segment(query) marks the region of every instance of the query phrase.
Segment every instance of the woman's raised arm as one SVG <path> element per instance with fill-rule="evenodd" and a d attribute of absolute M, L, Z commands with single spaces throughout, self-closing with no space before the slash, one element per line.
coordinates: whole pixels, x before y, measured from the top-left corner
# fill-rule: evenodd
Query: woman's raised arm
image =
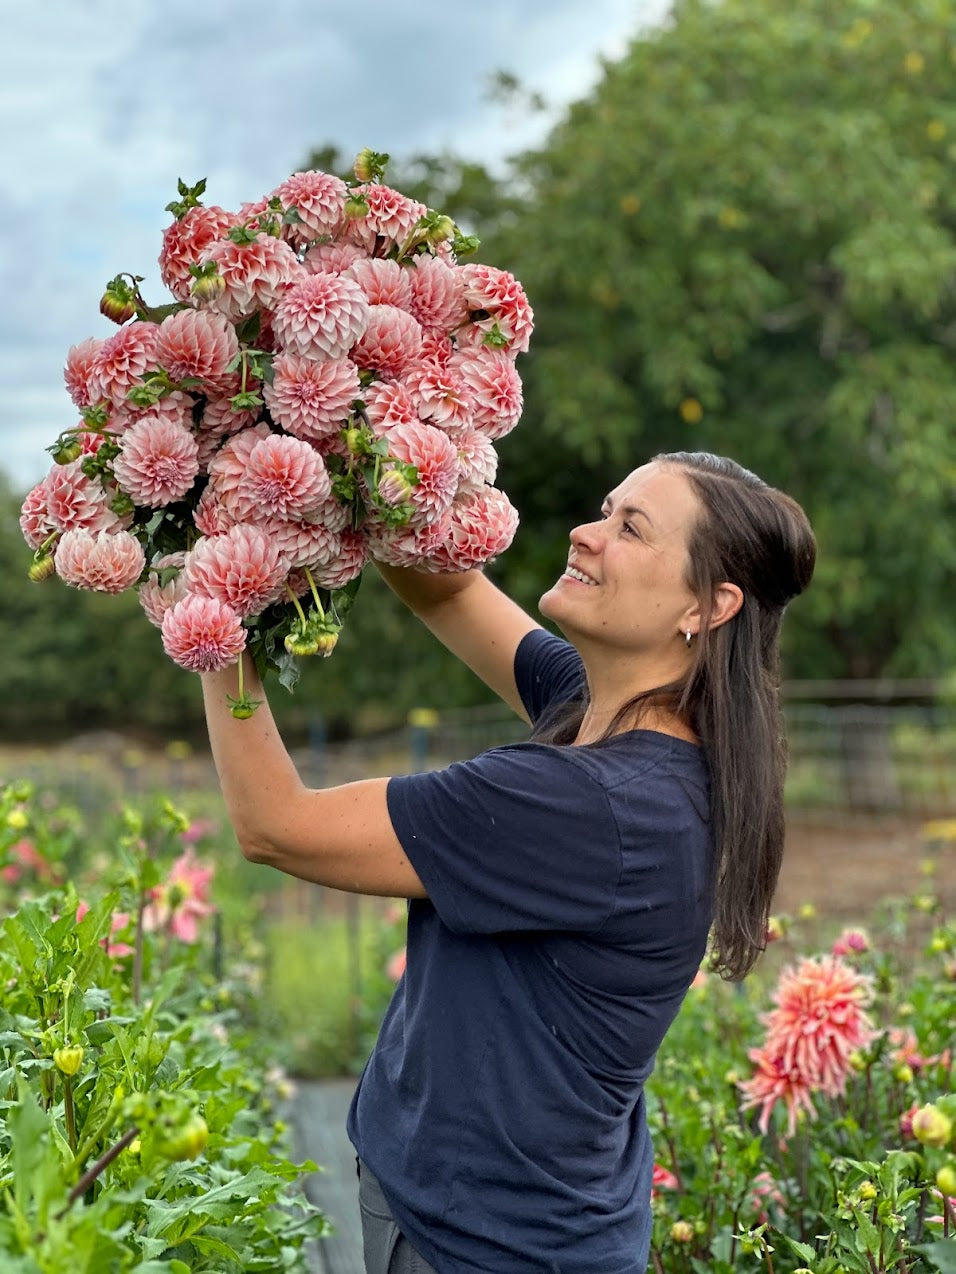
<path fill-rule="evenodd" d="M 540 627 L 536 621 L 492 583 L 479 569 L 455 574 L 437 574 L 415 569 L 398 569 L 379 564 L 378 569 L 390 588 L 448 649 L 460 659 L 525 721 L 529 719 L 518 694 L 514 676 L 514 660 L 518 644 L 527 633 Z"/>

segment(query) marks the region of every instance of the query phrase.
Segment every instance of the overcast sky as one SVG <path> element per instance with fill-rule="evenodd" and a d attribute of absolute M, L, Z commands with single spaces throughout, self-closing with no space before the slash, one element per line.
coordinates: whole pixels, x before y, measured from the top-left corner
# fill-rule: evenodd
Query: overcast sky
<path fill-rule="evenodd" d="M 97 313 L 105 281 L 122 270 L 144 275 L 147 299 L 163 303 L 155 263 L 177 179 L 208 178 L 206 201 L 230 208 L 266 193 L 303 163 L 313 147 L 333 142 L 348 156 L 365 145 L 397 155 L 449 150 L 493 164 L 537 142 L 569 102 L 587 93 L 600 73 L 600 59 L 619 57 L 631 36 L 666 12 L 666 0 L 485 0 L 479 5 L 401 5 L 374 0 L 270 0 L 50 0 L 28 6 L 0 0 L 0 128 L 3 179 L 0 206 L 5 232 L 0 250 L 0 466 L 22 491 L 45 474 L 51 462 L 43 449 L 77 419 L 61 378 L 69 345 L 117 330 Z M 496 69 L 511 71 L 552 105 L 545 115 L 526 120 L 488 101 L 489 78 Z"/>

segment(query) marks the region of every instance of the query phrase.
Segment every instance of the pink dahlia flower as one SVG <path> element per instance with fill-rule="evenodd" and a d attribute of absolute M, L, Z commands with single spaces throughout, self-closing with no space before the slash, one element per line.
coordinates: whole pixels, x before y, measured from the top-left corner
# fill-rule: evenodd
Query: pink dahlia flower
<path fill-rule="evenodd" d="M 493 445 L 487 434 L 472 429 L 457 435 L 454 440 L 459 460 L 459 489 L 469 489 L 494 483 L 497 472 L 498 457 Z"/>
<path fill-rule="evenodd" d="M 316 583 L 319 587 L 334 590 L 342 588 L 361 573 L 368 558 L 368 535 L 363 531 L 345 530 L 341 535 L 338 555 L 329 563 L 316 568 L 312 572 Z"/>
<path fill-rule="evenodd" d="M 183 310 L 168 316 L 159 326 L 156 345 L 156 358 L 173 379 L 197 378 L 213 387 L 218 386 L 226 375 L 230 364 L 239 352 L 239 344 L 234 327 L 219 315 L 203 311 Z"/>
<path fill-rule="evenodd" d="M 306 442 L 294 437 L 269 434 L 252 448 L 236 491 L 237 507 L 246 517 L 273 518 L 280 520 L 309 520 L 317 508 L 331 497 L 331 480 L 321 455 Z"/>
<path fill-rule="evenodd" d="M 273 318 L 273 328 L 280 347 L 286 351 L 318 359 L 341 359 L 365 331 L 369 321 L 369 306 L 364 293 L 358 284 L 344 276 L 321 273 L 308 276 L 288 289 L 277 305 Z"/>
<path fill-rule="evenodd" d="M 417 567 L 438 551 L 449 533 L 451 525 L 451 515 L 447 512 L 434 523 L 417 526 L 391 527 L 373 524 L 369 526 L 369 551 L 372 559 L 390 566 L 402 568 Z"/>
<path fill-rule="evenodd" d="M 203 536 L 211 537 L 224 534 L 239 521 L 236 516 L 228 511 L 220 498 L 214 485 L 210 483 L 202 493 L 193 514 L 194 524 Z"/>
<path fill-rule="evenodd" d="M 485 487 L 478 490 L 461 492 L 452 504 L 450 533 L 445 542 L 424 564 L 432 571 L 440 572 L 468 570 L 486 564 L 506 549 L 512 541 L 518 525 L 518 514 L 503 491 L 492 487 Z"/>
<path fill-rule="evenodd" d="M 433 330 L 442 334 L 452 331 L 468 320 L 468 310 L 465 298 L 465 280 L 460 268 L 452 267 L 439 258 L 421 255 L 415 258 L 415 266 L 408 271 L 411 291 L 410 309 L 425 331 Z"/>
<path fill-rule="evenodd" d="M 273 310 L 286 288 L 307 276 L 290 245 L 261 232 L 252 243 L 237 243 L 230 239 L 218 239 L 202 251 L 202 263 L 215 262 L 226 289 L 204 307 L 223 315 L 234 323 L 260 309 Z"/>
<path fill-rule="evenodd" d="M 182 551 L 162 556 L 151 565 L 147 578 L 140 586 L 138 592 L 139 600 L 148 620 L 157 628 L 161 628 L 165 612 L 185 596 L 187 589 L 182 569 L 186 555 Z M 170 576 L 163 583 L 163 575 Z"/>
<path fill-rule="evenodd" d="M 891 1028 L 888 1033 L 888 1040 L 893 1049 L 893 1059 L 895 1063 L 908 1065 L 917 1072 L 927 1067 L 938 1063 L 948 1068 L 951 1060 L 951 1050 L 945 1049 L 941 1054 L 929 1055 L 922 1054 L 915 1032 L 909 1028 Z"/>
<path fill-rule="evenodd" d="M 127 405 L 127 393 L 133 386 L 141 383 L 148 372 L 157 366 L 156 348 L 158 327 L 155 323 L 137 321 L 123 327 L 99 346 L 90 360 L 89 391 L 93 403 L 105 398 L 121 409 Z"/>
<path fill-rule="evenodd" d="M 215 870 L 200 863 L 193 848 L 189 847 L 173 864 L 166 881 L 149 891 L 149 901 L 143 913 L 144 928 L 148 931 L 165 931 L 184 943 L 195 943 L 199 937 L 199 924 L 215 912 L 216 908 L 209 900 L 209 886 Z"/>
<path fill-rule="evenodd" d="M 458 486 L 459 467 L 457 449 L 445 434 L 428 424 L 395 425 L 387 434 L 389 453 L 393 458 L 415 466 L 418 472 L 418 481 L 411 491 L 408 499 L 414 508 L 413 519 L 414 523 L 428 523 L 437 521 L 450 508 Z"/>
<path fill-rule="evenodd" d="M 843 957 L 853 954 L 859 954 L 867 952 L 870 946 L 866 933 L 860 929 L 847 928 L 843 931 L 833 943 L 831 950 L 833 956 Z"/>
<path fill-rule="evenodd" d="M 139 540 L 126 531 L 94 533 L 78 529 L 65 532 L 57 544 L 54 559 L 57 574 L 68 584 L 80 588 L 110 593 L 121 593 L 138 580 L 145 566 L 145 555 Z"/>
<path fill-rule="evenodd" d="M 416 423 L 420 421 L 413 397 L 403 383 L 399 381 L 372 384 L 365 392 L 366 413 L 373 431 L 380 436 L 394 425 Z"/>
<path fill-rule="evenodd" d="M 468 393 L 473 408 L 474 426 L 493 439 L 498 439 L 509 433 L 518 424 L 523 406 L 522 384 L 514 365 L 507 355 L 497 350 L 483 349 L 472 354 L 464 353 L 456 355 L 452 362 Z"/>
<path fill-rule="evenodd" d="M 321 361 L 286 352 L 276 357 L 273 364 L 274 382 L 264 387 L 263 393 L 266 404 L 275 422 L 297 437 L 316 442 L 340 430 L 344 425 L 353 402 L 361 393 L 358 371 L 354 364 L 346 358 L 327 361 Z"/>
<path fill-rule="evenodd" d="M 367 326 L 361 338 L 352 350 L 351 357 L 360 368 L 374 371 L 386 379 L 401 376 L 406 367 L 419 357 L 422 343 L 422 331 L 417 321 L 406 311 L 390 305 L 372 305 L 370 311 Z"/>
<path fill-rule="evenodd" d="M 199 471 L 197 442 L 193 435 L 183 425 L 160 419 L 139 421 L 123 434 L 120 451 L 113 463 L 114 477 L 137 506 L 162 507 L 183 498 L 193 485 Z"/>
<path fill-rule="evenodd" d="M 184 392 L 176 390 L 166 395 L 148 407 L 140 408 L 128 402 L 124 408 L 114 407 L 109 417 L 108 428 L 114 433 L 123 434 L 134 424 L 148 425 L 162 422 L 190 430 L 192 426 L 192 413 L 193 399 Z"/>
<path fill-rule="evenodd" d="M 238 615 L 226 604 L 217 599 L 188 593 L 181 600 L 166 611 L 162 623 L 162 638 L 165 651 L 177 664 L 191 671 L 203 672 L 219 670 L 236 662 L 245 646 L 245 631 Z"/>
<path fill-rule="evenodd" d="M 443 368 L 447 368 L 456 352 L 456 347 L 448 336 L 434 330 L 423 329 L 423 335 L 420 360 L 436 363 Z"/>
<path fill-rule="evenodd" d="M 159 259 L 160 275 L 163 283 L 178 301 L 189 302 L 191 295 L 192 276 L 189 271 L 190 265 L 199 263 L 204 250 L 214 242 L 227 234 L 236 221 L 236 217 L 217 206 L 189 208 L 181 219 L 173 222 L 165 231 Z"/>
<path fill-rule="evenodd" d="M 240 385 L 231 385 L 229 391 L 223 396 L 212 396 L 204 404 L 200 428 L 203 434 L 213 435 L 219 440 L 256 422 L 259 411 L 258 407 L 236 410 L 231 401 L 240 391 Z M 247 381 L 247 390 L 261 391 L 260 383 Z"/>
<path fill-rule="evenodd" d="M 210 489 L 214 490 L 216 500 L 220 502 L 235 520 L 240 517 L 238 509 L 238 492 L 245 473 L 251 451 L 261 441 L 272 436 L 268 424 L 261 423 L 238 431 L 224 444 L 209 463 Z"/>
<path fill-rule="evenodd" d="M 353 189 L 352 195 L 363 195 L 368 205 L 368 212 L 364 217 L 350 220 L 346 233 L 348 239 L 359 244 L 371 255 L 385 253 L 393 246 L 402 245 L 410 232 L 427 211 L 426 206 L 411 199 L 397 191 L 380 183 L 370 183 Z"/>
<path fill-rule="evenodd" d="M 57 529 L 49 515 L 46 477 L 29 491 L 23 502 L 19 517 L 19 525 L 24 538 L 28 545 L 35 550 Z"/>
<path fill-rule="evenodd" d="M 454 433 L 473 427 L 474 393 L 453 360 L 444 366 L 436 360 L 419 360 L 406 369 L 402 377 L 402 383 L 408 391 L 420 417 L 441 428 Z"/>
<path fill-rule="evenodd" d="M 124 520 L 117 516 L 109 506 L 109 495 L 101 481 L 87 477 L 82 471 L 82 460 L 78 459 L 67 464 L 52 467 L 43 484 L 46 503 L 46 517 L 53 527 L 62 531 L 84 529 L 92 532 L 120 530 L 124 525 Z M 33 498 L 34 507 L 38 507 L 39 495 Z"/>
<path fill-rule="evenodd" d="M 269 198 L 279 198 L 286 209 L 295 208 L 300 220 L 285 227 L 284 233 L 295 243 L 306 243 L 334 233 L 342 222 L 348 189 L 344 181 L 333 175 L 318 171 L 295 172 L 274 190 Z"/>
<path fill-rule="evenodd" d="M 249 524 L 238 524 L 223 534 L 199 540 L 187 556 L 184 572 L 187 591 L 223 601 L 241 618 L 257 614 L 278 597 L 288 566 L 278 544 L 260 528 Z"/>
<path fill-rule="evenodd" d="M 91 378 L 95 356 L 105 341 L 95 338 L 90 338 L 73 346 L 68 350 L 64 374 L 66 387 L 75 405 L 82 408 L 94 405 L 96 400 L 91 396 Z"/>
<path fill-rule="evenodd" d="M 340 537 L 338 531 L 321 521 L 313 522 L 271 520 L 256 524 L 274 545 L 284 565 L 284 574 L 295 569 L 327 566 L 338 557 L 340 550 Z"/>
<path fill-rule="evenodd" d="M 655 1162 L 653 1167 L 651 1199 L 658 1197 L 658 1192 L 662 1189 L 679 1189 L 679 1179 L 671 1172 L 659 1164 Z"/>
<path fill-rule="evenodd" d="M 749 1058 L 756 1065 L 752 1078 L 738 1085 L 746 1098 L 742 1105 L 743 1111 L 757 1105 L 761 1108 L 758 1125 L 762 1133 L 767 1134 L 772 1111 L 777 1102 L 782 1101 L 788 1112 L 787 1136 L 792 1136 L 796 1131 L 798 1115 L 801 1109 L 812 1119 L 816 1113 L 812 1100 L 810 1080 L 796 1067 L 786 1067 L 782 1057 L 771 1048 L 750 1049 Z"/>
<path fill-rule="evenodd" d="M 342 241 L 318 244 L 308 249 L 302 262 L 309 273 L 321 273 L 342 274 L 356 261 L 366 259 L 366 253 L 359 245 Z"/>
<path fill-rule="evenodd" d="M 370 304 L 386 304 L 405 309 L 409 307 L 412 295 L 412 287 L 409 276 L 410 272 L 393 260 L 364 257 L 358 260 L 344 272 L 344 277 L 350 278 L 361 287 Z"/>
<path fill-rule="evenodd" d="M 496 328 L 507 343 L 505 348 L 513 354 L 528 351 L 533 325 L 533 313 L 523 289 L 512 274 L 488 265 L 469 264 L 460 267 L 464 282 L 464 294 L 475 326 L 486 335 Z"/>

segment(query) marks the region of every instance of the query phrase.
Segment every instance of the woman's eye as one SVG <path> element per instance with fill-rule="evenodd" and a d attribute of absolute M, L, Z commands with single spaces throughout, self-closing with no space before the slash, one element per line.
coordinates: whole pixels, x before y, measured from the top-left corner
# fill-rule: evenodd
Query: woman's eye
<path fill-rule="evenodd" d="M 622 525 L 625 532 L 631 535 L 639 537 L 639 533 L 633 524 L 625 521 Z"/>

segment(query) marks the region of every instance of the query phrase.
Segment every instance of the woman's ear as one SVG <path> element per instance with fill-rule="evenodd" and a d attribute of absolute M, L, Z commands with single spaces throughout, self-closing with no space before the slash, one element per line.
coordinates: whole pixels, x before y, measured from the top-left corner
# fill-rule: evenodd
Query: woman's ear
<path fill-rule="evenodd" d="M 734 617 L 740 610 L 743 604 L 743 593 L 739 586 L 729 582 L 724 582 L 717 586 L 715 590 L 710 622 L 710 628 L 716 628 Z"/>

